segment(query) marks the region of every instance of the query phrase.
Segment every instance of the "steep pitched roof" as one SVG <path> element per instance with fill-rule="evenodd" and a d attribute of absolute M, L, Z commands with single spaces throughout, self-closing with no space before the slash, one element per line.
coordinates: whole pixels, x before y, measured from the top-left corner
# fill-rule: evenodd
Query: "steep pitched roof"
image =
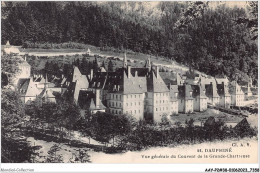
<path fill-rule="evenodd" d="M 178 89 L 178 85 L 171 85 L 169 86 L 170 92 L 170 97 L 171 101 L 177 101 L 178 99 L 178 93 L 179 93 Z"/>
<path fill-rule="evenodd" d="M 55 96 L 54 96 L 52 91 L 51 90 L 47 88 L 48 89 L 44 88 L 46 89 L 43 89 L 41 93 L 39 95 L 40 98 L 55 98 Z"/>
<path fill-rule="evenodd" d="M 216 85 L 216 83 L 209 83 L 211 84 L 207 84 L 205 85 L 206 91 L 206 95 L 207 97 L 211 97 L 214 98 L 219 97 Z"/>
<path fill-rule="evenodd" d="M 33 82 L 34 81 L 30 78 L 22 78 L 18 80 L 17 88 L 21 96 L 31 96 L 33 97 L 39 94 L 39 90 L 38 90 Z"/>
<path fill-rule="evenodd" d="M 164 92 L 169 92 L 169 90 L 164 82 L 161 77 L 159 73 L 159 71 L 157 75 L 155 74 L 158 72 L 154 72 L 155 71 L 151 70 L 148 75 L 147 78 L 147 88 L 148 92 L 155 92 L 159 93 Z"/>
<path fill-rule="evenodd" d="M 186 85 L 178 86 L 179 95 L 178 93 L 178 99 L 192 100 L 193 99 L 192 96 L 192 90 L 191 85 L 190 85 L 184 84 Z"/>
<path fill-rule="evenodd" d="M 201 98 L 206 98 L 205 91 L 207 90 L 201 85 L 191 85 L 192 90 L 193 92 L 192 93 L 192 97 L 195 98 L 199 96 Z"/>
<path fill-rule="evenodd" d="M 243 90 L 242 90 L 240 85 L 237 85 L 239 84 L 235 81 L 234 81 L 232 82 L 231 83 L 231 89 L 229 90 L 230 92 L 230 94 L 236 95 L 240 94 L 244 94 Z"/>
<path fill-rule="evenodd" d="M 95 103 L 96 103 L 96 101 L 95 94 L 93 92 L 85 90 L 80 90 L 79 94 L 78 103 L 81 109 L 90 110 L 102 110 L 106 108 L 102 103 L 101 100 L 98 107 Z"/>
<path fill-rule="evenodd" d="M 217 89 L 219 96 L 230 96 L 230 95 L 228 91 L 228 86 L 224 84 L 224 82 L 220 84 L 217 84 Z"/>
<path fill-rule="evenodd" d="M 90 81 L 89 86 L 90 88 L 101 89 L 108 89 L 108 84 L 112 82 L 118 78 L 118 73 L 116 72 L 96 72 L 95 74 L 94 72 L 93 79 Z"/>
<path fill-rule="evenodd" d="M 116 73 L 114 73 L 114 76 L 108 76 L 106 83 L 106 87 L 109 91 L 110 92 L 117 92 L 125 94 L 134 94 L 143 93 L 147 91 L 146 83 L 146 79 L 145 77 L 133 76 L 131 73 L 131 67 L 128 67 L 128 70 L 124 69 L 125 68 L 118 69 Z M 128 72 L 129 70 L 129 74 Z"/>
<path fill-rule="evenodd" d="M 94 74 L 93 79 L 90 83 L 90 87 L 92 88 L 108 90 L 110 92 L 119 92 L 125 94 L 137 93 L 141 93 L 146 92 L 147 88 L 146 87 L 146 78 L 144 77 L 137 76 L 133 76 L 131 72 L 132 72 L 130 66 L 130 74 L 128 74 L 128 70 L 124 69 L 126 68 L 121 68 L 114 72 L 98 72 Z"/>
<path fill-rule="evenodd" d="M 147 91 L 146 77 L 142 77 L 134 76 L 128 74 L 128 76 L 127 77 L 126 72 L 122 72 L 124 73 L 123 78 L 123 92 L 124 94 L 128 94 L 143 93 Z"/>
<path fill-rule="evenodd" d="M 72 75 L 72 82 L 74 82 L 82 76 L 82 75 L 79 69 L 77 68 L 79 67 L 74 66 L 73 72 Z"/>

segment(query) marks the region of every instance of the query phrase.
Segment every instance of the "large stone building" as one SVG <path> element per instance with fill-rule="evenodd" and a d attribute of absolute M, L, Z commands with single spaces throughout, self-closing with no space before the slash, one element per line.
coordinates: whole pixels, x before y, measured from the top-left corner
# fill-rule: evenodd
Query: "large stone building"
<path fill-rule="evenodd" d="M 170 112 L 171 110 L 170 114 L 178 114 L 179 111 L 178 106 L 178 96 L 179 92 L 178 89 L 178 85 L 171 85 L 170 83 L 169 87 L 170 91 Z"/>
<path fill-rule="evenodd" d="M 150 59 L 147 60 L 145 66 L 142 68 L 133 68 L 127 64 L 126 55 L 123 61 L 123 68 L 118 69 L 114 72 L 97 72 L 93 75 L 93 79 L 91 80 L 89 89 L 95 93 L 95 91 L 100 90 L 100 97 L 104 104 L 107 108 L 107 112 L 114 114 L 129 114 L 133 115 L 137 119 L 144 119 L 144 116 L 149 119 L 151 119 L 154 121 L 160 121 L 163 114 L 169 115 L 171 111 L 170 108 L 170 92 L 161 77 L 159 73 L 159 68 L 155 67 L 156 68 L 152 69 Z"/>
<path fill-rule="evenodd" d="M 210 84 L 206 84 L 205 86 L 206 92 L 206 96 L 208 97 L 207 101 L 208 99 L 208 103 L 214 106 L 218 106 L 220 101 L 220 97 L 219 97 L 217 89 L 216 82 L 210 82 Z"/>
<path fill-rule="evenodd" d="M 226 108 L 229 108 L 231 104 L 231 95 L 229 94 L 228 87 L 224 82 L 223 82 L 219 84 L 218 82 L 217 86 L 217 90 L 220 97 L 219 104 L 219 106 Z"/>
<path fill-rule="evenodd" d="M 245 96 L 244 92 L 242 90 L 240 85 L 237 85 L 239 84 L 235 81 L 231 82 L 230 92 L 231 96 L 231 105 L 236 106 L 244 106 Z"/>
<path fill-rule="evenodd" d="M 133 76 L 131 72 L 131 67 L 129 66 L 128 65 L 127 69 L 122 68 L 117 71 L 114 76 L 114 80 L 109 80 L 110 82 L 108 84 L 106 97 L 108 112 L 114 114 L 129 114 L 133 115 L 136 119 L 143 119 L 144 111 L 145 97 L 145 93 L 147 90 L 146 85 L 146 81 L 145 77 L 143 77 Z"/>
<path fill-rule="evenodd" d="M 161 121 L 162 115 L 169 115 L 171 111 L 170 106 L 170 91 L 162 79 L 159 73 L 159 68 L 155 66 L 155 70 L 152 70 L 148 73 L 147 78 L 147 84 L 146 103 L 146 113 L 154 115 L 153 116 L 153 120 L 157 122 L 160 121 Z"/>
<path fill-rule="evenodd" d="M 191 86 L 192 85 L 185 84 L 184 85 L 178 86 L 178 92 L 179 90 L 178 99 L 178 111 L 182 113 L 192 113 L 194 110 L 194 106 L 192 94 L 193 92 Z"/>
<path fill-rule="evenodd" d="M 191 85 L 192 91 L 193 103 L 193 107 L 194 111 L 205 111 L 207 108 L 207 98 L 205 94 L 206 92 L 205 86 L 204 88 L 201 84 L 199 85 Z"/>

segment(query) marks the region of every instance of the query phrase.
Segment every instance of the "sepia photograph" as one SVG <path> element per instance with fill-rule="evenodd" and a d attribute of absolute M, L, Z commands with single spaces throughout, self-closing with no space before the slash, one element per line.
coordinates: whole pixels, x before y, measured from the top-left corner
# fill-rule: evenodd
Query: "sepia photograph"
<path fill-rule="evenodd" d="M 206 172 L 259 172 L 258 136 L 258 1 L 1 1 L 1 164 L 10 164 L 1 168 L 1 172 L 29 172 L 44 171 L 45 163 L 81 163 L 81 165 L 98 164 L 211 164 L 240 164 L 240 166 L 220 167 L 219 171 L 209 166 L 202 170 Z M 41 167 L 33 168 L 33 164 L 26 168 L 10 168 L 14 163 L 41 163 Z M 247 168 L 241 164 L 258 164 Z M 74 167 L 74 171 L 79 172 L 83 170 Z"/>

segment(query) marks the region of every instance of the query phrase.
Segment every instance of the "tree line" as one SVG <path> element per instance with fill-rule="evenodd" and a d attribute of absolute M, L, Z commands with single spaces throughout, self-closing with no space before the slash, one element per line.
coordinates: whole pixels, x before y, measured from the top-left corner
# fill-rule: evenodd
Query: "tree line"
<path fill-rule="evenodd" d="M 61 144 L 79 148 L 86 147 L 97 149 L 98 146 L 89 145 L 75 140 L 72 134 L 76 131 L 89 138 L 92 138 L 105 144 L 109 143 L 113 145 L 106 148 L 105 152 L 113 153 L 130 150 L 139 150 L 155 146 L 163 146 L 185 144 L 200 143 L 206 141 L 222 140 L 235 138 L 252 137 L 257 136 L 257 129 L 251 127 L 247 122 L 235 128 L 226 126 L 223 121 L 216 121 L 212 116 L 205 122 L 203 126 L 195 126 L 193 118 L 187 119 L 184 125 L 179 122 L 172 123 L 167 117 L 163 116 L 161 123 L 150 123 L 140 120 L 138 121 L 130 115 L 113 115 L 108 113 L 100 112 L 93 114 L 88 111 L 82 115 L 80 108 L 76 105 L 69 102 L 64 98 L 60 98 L 60 102 L 54 103 L 43 103 L 39 100 L 34 101 L 29 104 L 25 105 L 21 103 L 19 94 L 15 91 L 5 89 L 2 91 L 1 106 L 2 119 L 1 124 L 2 135 L 1 146 L 1 152 L 2 162 L 8 163 L 17 162 L 15 163 L 28 162 L 64 162 L 62 155 L 58 152 L 62 149 Z M 30 144 L 26 138 L 31 137 L 37 140 L 52 141 L 58 144 L 51 147 L 46 158 L 42 159 L 39 150 L 41 147 Z M 90 162 L 87 150 L 79 150 L 69 162 Z"/>

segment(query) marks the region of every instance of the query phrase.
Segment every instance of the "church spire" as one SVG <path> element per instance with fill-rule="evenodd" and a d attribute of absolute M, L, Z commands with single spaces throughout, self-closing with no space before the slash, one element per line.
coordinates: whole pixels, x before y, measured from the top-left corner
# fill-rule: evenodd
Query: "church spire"
<path fill-rule="evenodd" d="M 123 66 L 123 68 L 127 68 L 127 61 L 126 52 L 124 55 Z"/>

